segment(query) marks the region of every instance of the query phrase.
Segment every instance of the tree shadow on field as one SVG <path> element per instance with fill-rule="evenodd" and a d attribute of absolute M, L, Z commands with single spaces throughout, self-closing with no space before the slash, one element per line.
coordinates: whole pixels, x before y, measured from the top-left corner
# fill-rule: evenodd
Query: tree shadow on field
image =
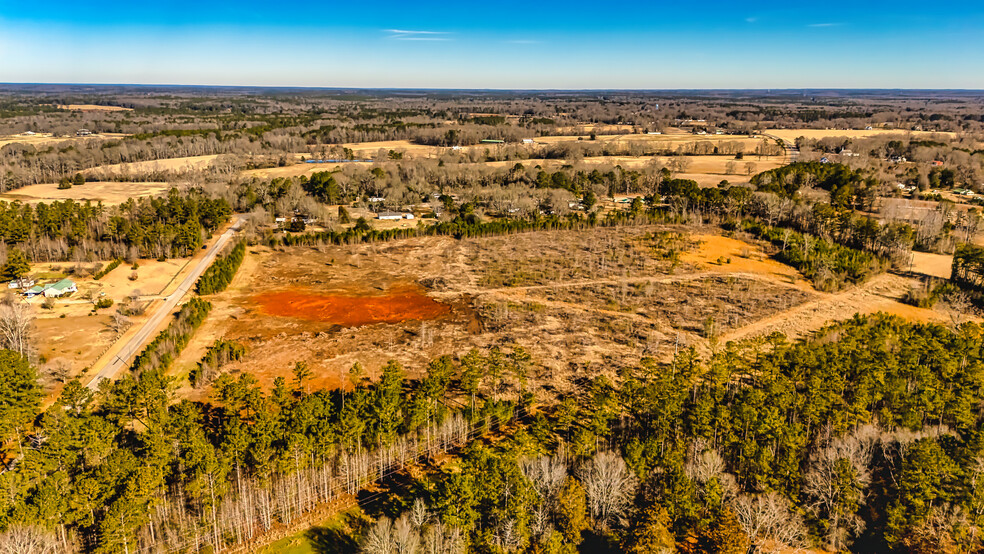
<path fill-rule="evenodd" d="M 307 531 L 304 535 L 314 552 L 320 554 L 355 554 L 359 551 L 358 538 L 364 533 L 367 522 L 363 517 L 351 513 L 341 514 L 341 519 L 328 525 L 315 527 Z"/>
<path fill-rule="evenodd" d="M 342 529 L 322 527 L 318 527 L 309 530 L 305 533 L 305 537 L 309 542 L 314 552 L 321 554 L 354 554 L 358 552 L 358 545 L 355 538 Z"/>

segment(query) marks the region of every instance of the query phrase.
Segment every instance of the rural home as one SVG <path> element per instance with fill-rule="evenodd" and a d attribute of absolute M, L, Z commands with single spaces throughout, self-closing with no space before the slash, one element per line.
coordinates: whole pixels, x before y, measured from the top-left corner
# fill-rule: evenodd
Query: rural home
<path fill-rule="evenodd" d="M 43 293 L 44 296 L 49 298 L 62 296 L 66 294 L 77 292 L 77 285 L 71 280 L 66 278 L 44 288 Z"/>
<path fill-rule="evenodd" d="M 8 284 L 8 289 L 27 289 L 32 287 L 36 284 L 35 280 L 26 278 L 12 280 Z"/>
<path fill-rule="evenodd" d="M 523 144 L 534 144 L 534 140 L 532 139 L 522 139 Z"/>
<path fill-rule="evenodd" d="M 91 130 L 85 129 L 79 129 L 76 133 L 77 136 L 88 136 L 92 134 Z"/>
<path fill-rule="evenodd" d="M 380 212 L 377 216 L 377 220 L 399 220 L 403 218 L 403 214 L 396 212 Z"/>

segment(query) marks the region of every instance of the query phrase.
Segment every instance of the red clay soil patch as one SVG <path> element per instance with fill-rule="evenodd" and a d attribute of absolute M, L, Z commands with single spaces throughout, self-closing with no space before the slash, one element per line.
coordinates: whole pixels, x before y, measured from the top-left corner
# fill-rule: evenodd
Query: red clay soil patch
<path fill-rule="evenodd" d="M 450 307 L 427 296 L 417 287 L 410 285 L 399 285 L 390 288 L 384 295 L 326 295 L 303 289 L 290 289 L 263 293 L 253 298 L 263 312 L 270 315 L 323 322 L 349 327 L 380 323 L 397 323 L 408 320 L 429 320 L 450 314 Z"/>

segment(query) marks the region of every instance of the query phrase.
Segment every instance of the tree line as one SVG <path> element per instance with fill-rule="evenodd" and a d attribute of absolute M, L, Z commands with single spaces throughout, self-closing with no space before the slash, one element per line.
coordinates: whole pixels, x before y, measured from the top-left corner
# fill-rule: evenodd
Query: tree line
<path fill-rule="evenodd" d="M 188 256 L 201 247 L 206 237 L 230 218 L 231 207 L 224 199 L 214 198 L 195 188 L 182 192 L 172 188 L 167 195 L 157 198 L 129 199 L 118 206 L 109 207 L 96 203 L 67 200 L 33 205 L 0 201 L 0 241 L 23 251 L 31 262 L 100 260 L 119 258 L 132 260 L 138 257 L 162 258 Z"/>
<path fill-rule="evenodd" d="M 219 257 L 209 266 L 196 283 L 196 292 L 201 295 L 208 295 L 223 291 L 227 287 L 234 277 L 245 256 L 246 245 L 245 241 L 240 241 L 226 254 Z"/>

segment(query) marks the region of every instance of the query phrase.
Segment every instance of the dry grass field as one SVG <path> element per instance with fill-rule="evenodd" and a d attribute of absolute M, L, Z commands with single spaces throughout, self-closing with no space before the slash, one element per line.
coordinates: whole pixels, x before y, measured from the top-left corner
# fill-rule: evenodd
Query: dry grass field
<path fill-rule="evenodd" d="M 835 138 L 868 138 L 892 135 L 898 135 L 916 138 L 929 138 L 934 135 L 940 135 L 955 138 L 957 133 L 943 132 L 913 131 L 897 129 L 880 129 L 863 130 L 855 129 L 851 130 L 831 129 L 770 129 L 764 132 L 787 141 L 794 141 L 801 136 L 810 139 Z"/>
<path fill-rule="evenodd" d="M 88 178 L 110 177 L 121 174 L 131 174 L 146 173 L 158 171 L 175 172 L 199 170 L 207 168 L 220 155 L 205 155 L 201 156 L 195 156 L 165 159 L 101 166 L 87 170 L 83 172 Z"/>
<path fill-rule="evenodd" d="M 32 135 L 23 134 L 0 136 L 0 147 L 10 144 L 18 143 L 37 146 L 74 141 L 97 141 L 115 139 L 129 136 L 125 134 L 109 133 L 104 133 L 82 137 L 78 137 L 73 135 L 56 137 L 49 133 L 39 133 Z"/>
<path fill-rule="evenodd" d="M 679 228 L 649 227 L 544 232 L 458 241 L 441 236 L 369 245 L 282 248 L 253 247 L 230 288 L 210 299 L 216 308 L 172 369 L 184 378 L 216 339 L 235 339 L 247 347 L 246 357 L 225 367 L 223 371 L 253 373 L 266 388 L 279 376 L 290 380 L 292 363 L 306 360 L 314 374 L 310 387 L 347 385 L 349 367 L 359 361 L 373 377 L 390 358 L 416 370 L 441 354 L 462 354 L 472 347 L 521 345 L 546 366 L 543 374 L 529 377 L 549 390 L 568 391 L 574 379 L 613 371 L 646 355 L 666 360 L 680 348 L 692 346 L 704 354 L 728 340 L 758 336 L 778 330 L 798 337 L 832 321 L 852 317 L 854 313 L 889 312 L 920 321 L 947 321 L 947 313 L 904 306 L 898 300 L 915 281 L 899 275 L 883 275 L 862 286 L 835 294 L 818 293 L 793 269 L 771 259 L 760 244 L 714 233 L 692 235 Z M 181 394 L 196 399 L 208 394 L 208 389 L 192 389 L 185 380 Z"/>
<path fill-rule="evenodd" d="M 780 167 L 785 161 L 783 156 L 748 156 L 743 160 L 735 160 L 733 156 L 710 155 L 706 156 L 688 156 L 684 158 L 641 156 L 598 156 L 581 158 L 578 163 L 593 165 L 620 165 L 625 168 L 639 168 L 656 161 L 667 166 L 674 160 L 686 160 L 687 166 L 686 171 L 679 173 L 677 177 L 697 180 L 699 184 L 706 186 L 717 185 L 721 179 L 738 180 L 748 178 L 748 163 L 754 164 L 753 173 Z M 328 171 L 344 165 L 369 166 L 372 162 L 346 162 L 330 164 L 316 164 L 300 163 L 282 167 L 247 170 L 242 174 L 263 179 L 309 176 L 315 172 Z M 508 160 L 467 164 L 491 167 L 507 168 L 519 163 L 525 166 L 538 165 L 544 168 L 557 169 L 561 166 L 571 162 L 564 160 L 533 158 L 532 159 Z"/>
<path fill-rule="evenodd" d="M 110 106 L 87 104 L 72 104 L 66 105 L 60 104 L 55 107 L 61 110 L 92 112 L 105 112 L 128 111 L 133 111 L 133 109 L 119 106 Z"/>
<path fill-rule="evenodd" d="M 168 183 L 160 182 L 137 182 L 93 181 L 81 186 L 74 186 L 69 189 L 59 189 L 57 184 L 41 184 L 24 187 L 0 194 L 0 200 L 34 203 L 67 200 L 101 202 L 108 205 L 120 204 L 130 198 L 135 198 L 160 195 L 169 189 Z"/>
<path fill-rule="evenodd" d="M 309 176 L 317 172 L 333 170 L 343 165 L 370 166 L 372 162 L 346 162 L 342 163 L 327 163 L 323 164 L 299 163 L 282 167 L 266 168 L 242 171 L 244 175 L 255 177 L 261 179 L 290 178 L 302 176 Z"/>

